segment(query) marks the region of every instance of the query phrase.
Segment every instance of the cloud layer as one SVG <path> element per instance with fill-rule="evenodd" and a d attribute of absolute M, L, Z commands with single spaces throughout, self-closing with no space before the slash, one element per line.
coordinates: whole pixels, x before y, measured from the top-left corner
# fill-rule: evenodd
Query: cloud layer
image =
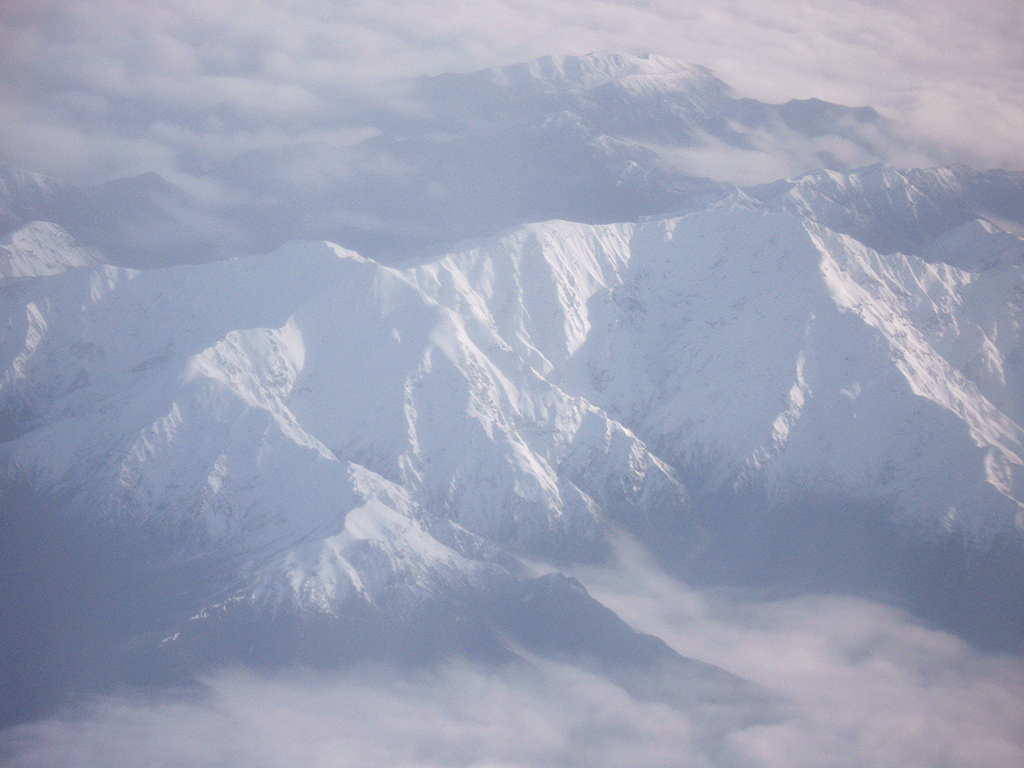
<path fill-rule="evenodd" d="M 752 0 L 728 0 L 714 4 L 665 0 L 606 2 L 474 0 L 440 8 L 423 0 L 387 0 L 371 3 L 313 3 L 300 0 L 271 0 L 162 3 L 121 0 L 11 0 L 0 11 L 0 105 L 6 116 L 0 128 L 0 159 L 65 177 L 93 180 L 154 170 L 212 201 L 231 198 L 231 182 L 209 173 L 215 162 L 253 150 L 316 143 L 333 147 L 336 155 L 364 135 L 358 129 L 375 103 L 401 104 L 401 79 L 416 75 L 470 70 L 552 54 L 578 54 L 596 50 L 650 51 L 707 65 L 743 95 L 771 101 L 815 97 L 853 105 L 870 104 L 895 118 L 941 158 L 969 160 L 980 165 L 1024 167 L 1019 137 L 1024 129 L 1024 42 L 1020 5 L 1011 1 L 900 0 L 892 4 L 861 0 L 756 3 Z"/>
<path fill-rule="evenodd" d="M 979 654 L 956 637 L 926 627 L 900 611 L 867 600 L 849 597 L 805 595 L 779 600 L 758 600 L 726 592 L 698 593 L 659 571 L 640 550 L 622 541 L 617 568 L 582 569 L 579 574 L 595 596 L 639 630 L 659 635 L 678 652 L 722 667 L 785 697 L 793 704 L 792 716 L 776 723 L 755 726 L 734 733 L 730 741 L 758 766 L 1012 766 L 1024 760 L 1024 666 L 1018 657 Z"/>
<path fill-rule="evenodd" d="M 654 631 L 683 653 L 716 664 L 759 684 L 778 697 L 779 705 L 769 711 L 732 691 L 716 695 L 714 682 L 694 681 L 695 701 L 683 702 L 661 694 L 656 679 L 650 685 L 622 684 L 577 666 L 540 660 L 490 669 L 457 662 L 413 673 L 371 667 L 328 676 L 297 672 L 267 678 L 239 670 L 211 678 L 203 691 L 145 697 L 127 694 L 107 696 L 78 711 L 7 731 L 0 744 L 11 766 L 263 766 L 270 768 L 333 766 L 585 766 L 589 768 L 688 765 L 715 768 L 866 766 L 1013 768 L 1024 763 L 1024 673 L 1019 659 L 978 654 L 951 636 L 921 626 L 899 612 L 862 599 L 808 596 L 770 601 L 696 592 L 658 571 L 638 550 L 623 546 L 617 566 L 579 569 L 594 593 L 641 629 Z"/>

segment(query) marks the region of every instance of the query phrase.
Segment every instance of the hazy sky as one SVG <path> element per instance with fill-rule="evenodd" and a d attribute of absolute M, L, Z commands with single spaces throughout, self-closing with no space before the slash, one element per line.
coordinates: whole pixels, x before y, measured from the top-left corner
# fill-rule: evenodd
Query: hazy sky
<path fill-rule="evenodd" d="M 789 0 L 767 3 L 762 0 L 688 1 L 481 0 L 441 5 L 423 0 L 328 1 L 290 0 L 7 0 L 0 5 L 0 160 L 69 178 L 97 180 L 154 169 L 196 193 L 217 197 L 231 194 L 203 175 L 203 159 L 236 155 L 250 148 L 329 139 L 340 147 L 366 136 L 351 119 L 357 102 L 400 99 L 400 80 L 407 76 L 471 70 L 553 54 L 577 54 L 602 50 L 657 53 L 706 65 L 742 95 L 770 101 L 815 97 L 855 106 L 868 104 L 899 120 L 909 132 L 979 166 L 1024 167 L 1024 17 L 1018 0 Z"/>

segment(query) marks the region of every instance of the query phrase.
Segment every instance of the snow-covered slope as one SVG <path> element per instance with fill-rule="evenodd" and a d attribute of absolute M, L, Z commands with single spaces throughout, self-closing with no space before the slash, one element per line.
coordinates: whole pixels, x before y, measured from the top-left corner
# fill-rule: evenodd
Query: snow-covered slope
<path fill-rule="evenodd" d="M 502 240 L 416 270 L 430 276 L 425 285 L 447 306 L 471 308 L 551 381 L 599 406 L 677 468 L 701 466 L 704 482 L 761 482 L 783 495 L 812 488 L 896 499 L 896 506 L 911 517 L 935 524 L 952 518 L 976 535 L 1019 525 L 1021 430 L 1012 417 L 1019 413 L 1018 373 L 1021 266 L 1008 265 L 975 274 L 901 255 L 882 256 L 853 240 L 786 213 L 766 209 L 739 196 L 701 212 L 639 224 L 592 228 L 555 223 L 521 230 Z M 509 304 L 520 306 L 511 325 L 506 317 Z"/>
<path fill-rule="evenodd" d="M 882 252 L 902 251 L 926 256 L 926 249 L 939 237 L 980 217 L 1018 235 L 1024 220 L 1024 179 L 1021 175 L 997 171 L 977 172 L 963 166 L 943 168 L 899 170 L 884 163 L 848 173 L 820 169 L 795 179 L 778 181 L 746 190 L 748 194 L 769 204 L 815 221 L 838 232 L 843 232 Z M 994 238 L 983 236 L 968 238 L 955 253 L 947 247 L 934 254 L 933 258 L 970 269 L 982 266 L 991 255 L 988 251 Z M 1018 238 L 1008 235 L 1000 249 L 1022 256 Z"/>
<path fill-rule="evenodd" d="M 34 221 L 12 232 L 0 241 L 0 279 L 25 278 L 57 274 L 75 267 L 101 264 L 102 259 L 96 251 L 80 247 L 61 227 L 47 222 Z"/>
<path fill-rule="evenodd" d="M 266 604 L 289 603 L 330 613 L 352 599 L 404 605 L 510 577 L 509 553 L 574 558 L 599 556 L 609 521 L 680 555 L 697 552 L 715 511 L 702 500 L 751 487 L 766 489 L 769 506 L 821 492 L 881 504 L 905 531 L 962 533 L 978 544 L 1021 532 L 1024 495 L 1020 324 L 1024 279 L 1021 263 L 1002 259 L 974 272 L 898 253 L 883 255 L 786 207 L 736 192 L 678 216 L 601 227 L 555 221 L 527 226 L 450 254 L 389 267 L 324 242 L 296 242 L 265 256 L 139 272 L 95 264 L 51 224 L 24 229 L 2 251 L 4 336 L 0 342 L 0 472 L 6 483 L 30 482 L 77 514 L 164 539 L 185 553 L 229 552 L 239 568 L 235 594 Z M 1006 252 L 1019 239 L 983 222 L 961 228 L 931 251 Z"/>
<path fill-rule="evenodd" d="M 326 606 L 352 589 L 372 594 L 419 571 L 427 581 L 449 570 L 471 573 L 465 557 L 486 555 L 490 541 L 537 553 L 564 555 L 592 552 L 600 545 L 600 500 L 615 514 L 656 504 L 662 514 L 689 515 L 686 495 L 669 468 L 650 455 L 635 437 L 584 401 L 566 395 L 517 358 L 490 328 L 441 306 L 410 282 L 410 276 L 324 244 L 297 244 L 267 257 L 140 273 L 108 267 L 77 267 L 9 288 L 6 309 L 10 322 L 4 345 L 5 374 L 0 386 L 6 433 L 0 464 L 7 479 L 30 475 L 41 490 L 68 493 L 75 510 L 186 541 L 186 548 L 227 547 L 254 566 L 268 560 L 275 590 L 286 583 L 296 597 Z M 578 468 L 579 477 L 560 471 L 561 464 Z"/>

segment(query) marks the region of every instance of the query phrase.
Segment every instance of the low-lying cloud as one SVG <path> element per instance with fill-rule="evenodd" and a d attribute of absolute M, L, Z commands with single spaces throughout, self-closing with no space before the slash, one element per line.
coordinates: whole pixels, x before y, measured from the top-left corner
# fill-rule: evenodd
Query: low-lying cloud
<path fill-rule="evenodd" d="M 658 570 L 639 549 L 624 541 L 619 548 L 619 568 L 584 569 L 578 574 L 596 597 L 638 629 L 661 637 L 679 653 L 712 663 L 781 695 L 793 705 L 792 716 L 775 723 L 754 726 L 732 734 L 731 742 L 759 766 L 1013 766 L 1024 760 L 1024 665 L 1019 657 L 979 654 L 955 636 L 926 627 L 899 610 L 861 598 L 808 594 L 781 600 L 759 600 L 726 592 L 698 593 Z"/>
<path fill-rule="evenodd" d="M 14 765 L 135 766 L 139 765 L 246 766 L 462 766 L 515 765 L 529 766 L 674 765 L 686 755 L 708 765 L 702 753 L 708 737 L 691 715 L 657 702 L 639 700 L 597 675 L 564 665 L 544 663 L 503 668 L 492 672 L 458 663 L 410 677 L 379 669 L 324 679 L 298 674 L 268 680 L 239 672 L 214 678 L 200 699 L 139 701 L 112 697 L 98 702 L 80 719 L 53 720 L 19 729 L 8 737 Z"/>
<path fill-rule="evenodd" d="M 230 195 L 230 179 L 210 178 L 212 166 L 224 158 L 284 144 L 321 143 L 325 133 L 340 130 L 342 144 L 378 105 L 401 108 L 405 78 L 448 71 L 466 71 L 553 54 L 580 54 L 596 50 L 648 51 L 707 65 L 742 95 L 771 101 L 815 97 L 852 105 L 871 104 L 897 120 L 939 159 L 962 159 L 989 166 L 1024 167 L 1019 140 L 1024 124 L 1024 42 L 1020 6 L 1014 2 L 900 0 L 892 4 L 861 0 L 760 3 L 732 0 L 712 4 L 666 0 L 647 2 L 514 2 L 491 0 L 438 7 L 422 0 L 389 0 L 369 4 L 317 3 L 277 0 L 158 3 L 123 0 L 12 0 L 0 8 L 0 104 L 6 116 L 0 128 L 0 159 L 33 169 L 88 182 L 154 170 L 181 185 L 210 194 Z"/>
<path fill-rule="evenodd" d="M 101 697 L 80 710 L 7 731 L 0 744 L 11 766 L 304 766 L 588 766 L 705 766 L 712 768 L 863 766 L 1014 768 L 1024 763 L 1024 679 L 1020 659 L 979 654 L 952 636 L 924 627 L 891 608 L 860 599 L 806 596 L 769 602 L 695 591 L 660 572 L 638 550 L 623 547 L 617 567 L 580 569 L 592 592 L 639 628 L 656 633 L 681 652 L 751 680 L 777 699 L 773 707 L 760 707 L 760 693 L 716 695 L 714 684 L 694 680 L 695 701 L 684 704 L 635 685 L 625 685 L 580 666 L 537 659 L 494 669 L 455 661 L 434 669 L 405 673 L 376 666 L 327 675 L 296 671 L 268 677 L 237 669 L 210 678 L 201 691 L 149 696 L 125 694 Z"/>

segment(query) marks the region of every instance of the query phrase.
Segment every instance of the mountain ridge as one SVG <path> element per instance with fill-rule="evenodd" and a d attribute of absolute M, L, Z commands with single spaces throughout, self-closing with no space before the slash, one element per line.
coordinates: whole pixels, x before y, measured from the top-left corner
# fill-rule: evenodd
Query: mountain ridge
<path fill-rule="evenodd" d="M 745 188 L 681 172 L 670 155 L 704 141 L 751 153 L 799 134 L 800 154 L 838 125 L 857 147 L 857 126 L 880 126 L 877 113 L 811 101 L 772 106 L 734 98 L 712 74 L 664 59 L 594 55 L 421 82 L 441 114 L 415 115 L 359 143 L 359 161 L 404 160 L 415 178 L 367 175 L 335 209 L 317 208 L 254 239 L 267 244 L 299 229 L 312 235 L 254 255 L 222 258 L 174 235 L 194 201 L 153 174 L 77 192 L 36 176 L 0 177 L 15 214 L 0 247 L 0 473 L 10 544 L 1 598 L 27 626 L 49 626 L 60 653 L 98 663 L 109 683 L 130 668 L 144 680 L 177 681 L 224 664 L 345 664 L 363 658 L 424 664 L 457 654 L 491 663 L 537 654 L 600 663 L 684 664 L 660 640 L 634 632 L 559 569 L 609 559 L 617 536 L 633 537 L 673 573 L 700 583 L 877 594 L 987 647 L 1018 649 L 1024 640 L 1024 238 L 1024 175 L 959 167 L 826 169 Z M 346 207 L 375 233 L 365 255 L 314 235 L 353 231 L 313 220 Z M 46 667 L 29 637 L 3 636 L 12 680 L 18 665 L 42 669 L 58 690 L 79 672 Z M 243 176 L 261 163 L 249 156 L 224 160 Z M 473 163 L 505 146 L 486 179 Z M 384 248 L 413 232 L 416 248 Z M 204 210 L 197 229 L 219 241 Z M 75 229 L 108 202 L 106 217 Z M 140 240 L 117 240 L 135 222 Z"/>
<path fill-rule="evenodd" d="M 817 312 L 834 312 L 838 325 L 882 344 L 874 363 L 902 394 L 883 410 L 908 397 L 912 414 L 938 406 L 936 414 L 900 418 L 948 421 L 961 457 L 974 451 L 973 477 L 956 495 L 972 511 L 954 525 L 976 539 L 1019 526 L 1020 427 L 1001 413 L 932 346 L 961 338 L 955 322 L 926 337 L 914 330 L 913 308 L 898 293 L 931 286 L 917 303 L 938 319 L 956 311 L 958 293 L 973 287 L 979 277 L 901 256 L 884 257 L 852 240 L 780 213 L 742 205 L 633 225 L 531 225 L 475 249 L 406 268 L 387 267 L 329 246 L 295 244 L 267 257 L 138 273 L 107 267 L 73 267 L 70 308 L 85 289 L 99 305 L 128 291 L 128 302 L 103 322 L 143 338 L 148 324 L 206 323 L 201 341 L 148 341 L 129 354 L 90 347 L 109 335 L 102 325 L 59 342 L 35 362 L 58 315 L 31 321 L 37 302 L 23 296 L 26 348 L 8 358 L 4 406 L 27 401 L 22 383 L 53 367 L 54 354 L 80 360 L 28 400 L 57 418 L 47 429 L 67 444 L 76 413 L 105 390 L 125 395 L 170 365 L 179 372 L 157 388 L 165 404 L 145 417 L 100 497 L 144 507 L 173 498 L 180 456 L 205 456 L 186 488 L 207 487 L 211 502 L 173 501 L 175 509 L 208 509 L 207 529 L 248 524 L 228 507 L 215 512 L 225 482 L 243 489 L 288 456 L 304 456 L 329 497 L 346 498 L 350 481 L 332 468 L 339 461 L 365 466 L 402 518 L 449 515 L 477 536 L 498 542 L 562 542 L 549 551 L 599 541 L 598 509 L 622 504 L 642 515 L 676 495 L 661 518 L 701 526 L 679 474 L 699 454 L 737 446 L 720 482 L 766 481 L 786 488 L 788 468 L 812 466 L 816 442 L 785 459 L 814 394 L 805 337 Z M 797 271 L 774 276 L 787 291 L 822 280 L 822 307 L 788 317 L 789 362 L 778 367 L 780 343 L 763 344 L 749 324 L 781 304 L 754 260 L 746 266 L 744 252 Z M 67 474 L 80 451 L 93 452 L 85 435 L 107 433 L 93 422 L 78 438 L 80 448 L 56 450 L 37 428 L 6 442 L 2 453 L 8 475 L 34 453 L 38 475 L 74 487 Z M 998 347 L 979 329 L 955 362 L 989 355 L 973 376 L 992 392 L 1005 384 L 1001 360 L 1020 344 L 1003 330 Z M 849 450 L 868 455 L 856 440 L 826 462 L 822 481 L 843 466 L 834 489 L 856 492 L 858 465 L 870 478 L 892 458 L 907 473 L 906 449 L 896 442 L 872 464 L 850 461 Z M 736 361 L 754 365 L 731 377 L 731 403 L 775 403 L 764 386 L 776 386 L 779 403 L 760 416 L 715 411 L 722 354 L 738 341 Z M 954 491 L 948 485 L 928 487 L 919 471 L 895 490 L 908 508 L 925 509 Z M 514 467 L 510 486 L 498 482 L 496 498 L 460 495 L 494 472 L 478 459 L 494 450 L 505 457 L 496 466 Z M 638 357 L 650 322 L 688 341 L 652 341 L 663 352 L 686 348 L 685 357 Z M 864 387 L 853 380 L 829 385 L 830 406 L 867 402 Z M 227 296 L 219 281 L 244 298 L 248 322 L 209 302 Z M 290 494 L 245 490 L 252 503 L 272 507 Z M 638 467 L 637 502 L 621 494 L 628 466 Z M 672 315 L 698 293 L 707 318 Z M 334 358 L 377 383 L 368 388 L 325 362 Z M 245 455 L 254 436 L 264 443 L 259 471 Z M 820 275 L 794 264 L 794 250 L 820 262 Z M 202 433 L 210 448 L 174 447 L 177 440 Z M 326 500 L 312 519 L 332 520 Z M 669 370 L 689 383 L 684 391 L 666 377 Z M 193 306 L 174 309 L 175 295 L 188 296 Z M 673 240 L 685 244 L 681 256 L 664 250 Z M 458 391 L 466 415 L 448 409 Z M 203 425 L 209 417 L 226 425 L 211 433 Z M 237 452 L 238 468 L 217 467 Z M 760 251 L 783 239 L 775 257 Z M 508 517 L 482 509 L 521 509 Z M 260 272 L 284 262 L 274 278 Z M 736 395 L 745 380 L 751 396 Z"/>

